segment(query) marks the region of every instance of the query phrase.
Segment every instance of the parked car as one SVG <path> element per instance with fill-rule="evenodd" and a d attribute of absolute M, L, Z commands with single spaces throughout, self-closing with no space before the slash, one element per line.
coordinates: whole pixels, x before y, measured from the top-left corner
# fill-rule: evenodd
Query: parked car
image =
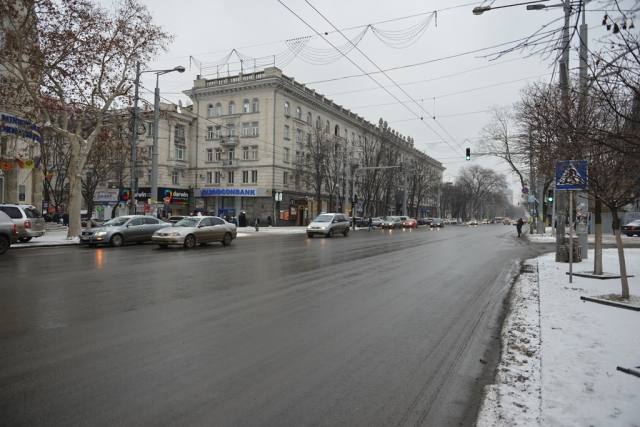
<path fill-rule="evenodd" d="M 430 226 L 432 228 L 437 227 L 442 228 L 444 225 L 444 223 L 442 219 L 440 218 L 432 218 L 432 220 Z"/>
<path fill-rule="evenodd" d="M 307 227 L 307 235 L 311 238 L 317 234 L 326 236 L 327 237 L 333 237 L 334 234 L 342 233 L 346 237 L 349 235 L 350 225 L 349 219 L 344 214 L 334 213 L 325 213 L 327 214 L 322 214 L 315 218 Z"/>
<path fill-rule="evenodd" d="M 372 220 L 372 226 L 375 227 L 380 227 L 383 221 L 383 219 L 378 217 L 373 217 Z"/>
<path fill-rule="evenodd" d="M 0 212 L 0 254 L 4 253 L 8 250 L 11 245 L 17 243 L 19 238 L 17 225 L 8 215 L 1 211 Z"/>
<path fill-rule="evenodd" d="M 174 224 L 185 218 L 189 218 L 185 216 L 172 216 L 168 218 L 167 221 L 168 222 L 172 224 Z"/>
<path fill-rule="evenodd" d="M 640 236 L 640 220 L 636 220 L 620 227 L 621 232 L 627 235 L 627 236 L 631 236 L 635 235 Z"/>
<path fill-rule="evenodd" d="M 417 228 L 418 224 L 416 220 L 410 218 L 403 221 L 402 222 L 402 227 L 405 228 L 407 227 L 412 228 Z"/>
<path fill-rule="evenodd" d="M 9 216 L 13 222 L 17 225 L 19 241 L 22 242 L 29 242 L 32 238 L 42 236 L 46 232 L 44 227 L 45 221 L 40 211 L 33 206 L 25 204 L 0 204 L 0 210 Z"/>
<path fill-rule="evenodd" d="M 235 224 L 229 223 L 221 218 L 212 216 L 196 216 L 192 217 L 186 217 L 176 223 L 172 226 L 163 228 L 158 230 L 152 235 L 151 240 L 162 248 L 166 248 L 170 245 L 181 245 L 188 249 L 193 248 L 197 244 L 205 245 L 209 242 L 220 242 L 225 246 L 230 244 L 237 236 L 237 228 Z"/>
<path fill-rule="evenodd" d="M 446 225 L 451 225 L 451 223 L 449 219 L 445 218 L 443 220 L 443 224 Z"/>
<path fill-rule="evenodd" d="M 151 241 L 151 237 L 157 230 L 172 226 L 170 224 L 150 216 L 136 215 L 129 215 L 115 218 L 106 222 L 101 226 L 83 230 L 80 239 L 80 243 L 95 246 L 99 244 L 109 244 L 114 247 L 119 247 L 126 243 L 141 243 Z"/>
<path fill-rule="evenodd" d="M 475 219 L 470 220 L 468 223 L 471 227 L 473 225 L 477 226 L 478 225 L 478 221 Z"/>
<path fill-rule="evenodd" d="M 397 216 L 389 216 L 382 222 L 381 227 L 383 229 L 387 228 L 391 229 L 400 228 L 402 227 L 402 220 Z"/>
<path fill-rule="evenodd" d="M 451 220 L 450 218 L 450 224 L 453 225 L 457 225 L 458 222 L 456 218 L 452 218 Z"/>

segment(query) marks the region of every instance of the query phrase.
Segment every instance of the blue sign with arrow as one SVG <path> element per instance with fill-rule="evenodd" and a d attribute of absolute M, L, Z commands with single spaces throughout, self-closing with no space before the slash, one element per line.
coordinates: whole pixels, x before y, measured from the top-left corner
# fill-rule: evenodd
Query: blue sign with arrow
<path fill-rule="evenodd" d="M 573 190 L 586 189 L 588 182 L 587 161 L 567 161 L 565 162 L 560 162 L 556 164 L 556 190 Z"/>

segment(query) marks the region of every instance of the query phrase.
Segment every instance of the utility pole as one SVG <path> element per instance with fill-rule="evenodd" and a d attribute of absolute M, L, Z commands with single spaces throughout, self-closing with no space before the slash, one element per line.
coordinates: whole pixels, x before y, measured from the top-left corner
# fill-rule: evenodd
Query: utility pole
<path fill-rule="evenodd" d="M 137 153 L 138 125 L 137 121 L 138 117 L 138 106 L 140 70 L 140 63 L 138 60 L 136 67 L 136 73 L 135 88 L 133 112 L 132 160 L 131 161 L 130 193 L 129 198 L 130 207 L 129 212 L 132 215 L 136 214 L 135 210 L 136 204 L 135 194 L 137 193 L 137 180 L 135 176 L 137 159 Z"/>
<path fill-rule="evenodd" d="M 404 180 L 403 187 L 403 215 L 407 217 L 407 175 L 406 168 L 403 168 L 403 182 Z"/>
<path fill-rule="evenodd" d="M 346 208 L 348 209 L 350 205 L 353 211 L 354 207 L 350 200 L 349 187 L 349 176 L 350 172 L 349 157 L 350 153 L 348 149 L 347 148 L 346 155 L 346 166 L 345 170 L 346 174 L 345 181 L 345 196 Z M 351 212 L 353 217 L 355 216 L 353 212 Z"/>
<path fill-rule="evenodd" d="M 443 218 L 441 211 L 441 181 L 440 183 L 439 181 L 438 186 L 437 202 L 438 216 L 439 218 Z"/>
<path fill-rule="evenodd" d="M 336 212 L 338 212 L 340 207 L 339 206 L 339 183 L 340 163 L 339 149 L 337 145 L 336 148 L 336 166 L 337 164 L 336 171 L 336 187 L 335 185 L 336 191 Z"/>

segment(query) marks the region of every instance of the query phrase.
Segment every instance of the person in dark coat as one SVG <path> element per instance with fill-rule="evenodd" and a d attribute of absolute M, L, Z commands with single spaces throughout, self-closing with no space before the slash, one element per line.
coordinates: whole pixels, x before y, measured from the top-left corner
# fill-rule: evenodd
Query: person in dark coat
<path fill-rule="evenodd" d="M 241 212 L 238 219 L 239 219 L 239 226 L 242 227 L 246 227 L 247 225 L 247 220 L 245 212 Z"/>
<path fill-rule="evenodd" d="M 63 225 L 66 226 L 70 225 L 69 224 L 69 214 L 67 210 L 62 216 Z"/>
<path fill-rule="evenodd" d="M 61 219 L 59 214 L 60 213 L 56 212 L 53 217 L 53 222 L 57 224 L 61 223 L 60 222 L 60 218 Z"/>
<path fill-rule="evenodd" d="M 52 222 L 52 219 L 49 213 L 48 212 L 43 215 L 45 222 Z"/>
<path fill-rule="evenodd" d="M 270 215 L 269 214 L 267 218 L 268 226 L 269 227 L 271 227 L 272 223 L 272 220 Z"/>
<path fill-rule="evenodd" d="M 522 218 L 521 218 L 516 222 L 517 234 L 518 232 L 518 237 L 521 237 L 522 232 L 523 222 Z"/>
<path fill-rule="evenodd" d="M 261 220 L 257 217 L 256 216 L 254 224 L 256 232 L 257 231 L 259 231 L 260 221 Z"/>

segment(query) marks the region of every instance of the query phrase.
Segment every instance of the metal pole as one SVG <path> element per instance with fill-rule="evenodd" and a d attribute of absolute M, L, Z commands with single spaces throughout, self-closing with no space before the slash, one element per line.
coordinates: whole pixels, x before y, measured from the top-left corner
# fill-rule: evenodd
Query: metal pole
<path fill-rule="evenodd" d="M 336 145 L 336 187 L 335 185 L 336 191 L 336 208 L 335 212 L 338 213 L 340 208 L 339 203 L 339 184 L 340 162 L 339 149 Z"/>
<path fill-rule="evenodd" d="M 573 239 L 572 241 L 573 233 L 573 226 L 572 228 L 573 220 L 573 191 L 569 191 L 569 214 L 570 222 L 569 226 L 570 230 L 569 256 L 569 282 L 572 283 L 572 277 L 573 255 Z"/>
<path fill-rule="evenodd" d="M 349 197 L 350 197 L 349 190 L 349 174 L 350 170 L 349 161 L 349 150 L 347 150 L 346 155 L 346 162 L 345 175 L 346 173 L 345 182 L 345 200 L 347 209 L 351 206 L 352 211 L 353 209 L 353 204 L 350 205 L 350 200 Z M 354 212 L 350 212 L 353 214 L 350 216 L 355 217 Z"/>
<path fill-rule="evenodd" d="M 133 114 L 132 158 L 131 163 L 130 191 L 129 200 L 130 207 L 129 214 L 135 214 L 135 195 L 137 192 L 137 188 L 135 175 L 137 159 L 137 140 L 138 136 L 137 131 L 138 125 L 137 121 L 138 115 L 138 105 L 140 68 L 140 63 L 138 60 L 136 68 L 135 91 L 134 99 Z"/>
<path fill-rule="evenodd" d="M 150 196 L 154 214 L 156 211 L 158 184 L 158 141 L 159 119 L 159 107 L 160 93 L 158 83 L 159 85 L 159 74 L 156 74 L 157 77 L 154 100 L 154 117 L 153 142 L 152 165 L 152 177 L 151 194 Z"/>
<path fill-rule="evenodd" d="M 273 225 L 277 224 L 276 202 L 275 179 L 276 153 L 276 127 L 277 103 L 276 101 L 278 88 L 275 88 L 274 91 L 273 120 L 273 156 L 272 163 L 272 188 L 273 210 Z M 322 203 L 318 199 L 317 203 Z"/>
<path fill-rule="evenodd" d="M 403 188 L 403 215 L 407 217 L 407 177 L 406 170 L 404 167 L 403 170 L 404 181 Z"/>
<path fill-rule="evenodd" d="M 439 182 L 438 185 L 437 205 L 438 210 L 438 214 L 440 218 L 443 218 L 441 211 L 441 182 Z"/>
<path fill-rule="evenodd" d="M 556 189 L 554 188 L 553 190 L 554 200 L 552 204 L 552 225 L 551 223 L 552 231 L 552 235 L 556 235 L 557 231 L 557 227 L 555 226 L 556 220 L 556 205 L 557 201 L 556 200 Z"/>

